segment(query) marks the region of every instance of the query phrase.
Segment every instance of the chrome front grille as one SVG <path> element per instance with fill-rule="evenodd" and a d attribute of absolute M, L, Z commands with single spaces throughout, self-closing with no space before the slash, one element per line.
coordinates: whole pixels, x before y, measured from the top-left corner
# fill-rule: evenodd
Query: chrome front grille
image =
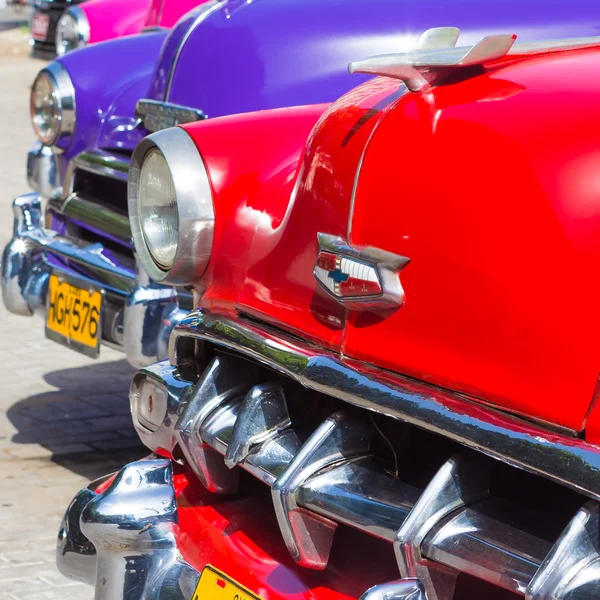
<path fill-rule="evenodd" d="M 238 488 L 238 466 L 271 487 L 273 508 L 287 548 L 297 564 L 313 569 L 325 569 L 339 523 L 392 543 L 401 578 L 419 578 L 429 600 L 452 600 L 458 576 L 463 572 L 531 600 L 554 599 L 583 600 L 597 584 L 595 573 L 587 570 L 587 563 L 600 564 L 596 502 L 590 502 L 577 512 L 586 499 L 556 483 L 545 482 L 452 442 L 441 441 L 440 447 L 452 449 L 449 455 L 440 457 L 438 470 L 422 485 L 418 480 L 432 466 L 424 464 L 421 472 L 422 451 L 430 443 L 437 447 L 438 436 L 429 433 L 426 444 L 407 444 L 399 461 L 383 460 L 376 447 L 385 447 L 380 422 L 375 425 L 368 412 L 323 395 L 303 389 L 291 379 L 239 356 L 218 353 L 222 347 L 214 333 L 204 330 L 201 335 L 185 336 L 187 323 L 179 329 L 178 369 L 166 361 L 139 371 L 132 385 L 131 396 L 133 420 L 143 442 L 155 451 L 183 457 L 209 491 L 232 494 Z M 498 494 L 498 471 L 518 488 L 522 477 L 529 478 L 529 486 L 558 497 L 565 511 L 551 512 L 540 497 L 540 510 L 533 510 L 519 503 L 519 493 L 508 499 Z M 199 352 L 213 357 L 197 381 L 188 371 Z M 565 568 L 573 587 L 548 595 L 548 589 L 557 590 L 557 576 L 564 588 Z M 228 323 L 222 319 L 213 331 L 233 333 Z M 387 418 L 392 431 L 403 432 L 407 426 Z M 282 347 L 271 340 L 269 353 L 281 353 Z M 417 476 L 406 475 L 402 464 L 411 464 Z M 580 552 L 566 552 L 565 548 L 575 540 Z M 208 342 L 199 347 L 186 343 L 195 338 Z M 319 406 L 332 411 L 321 420 Z M 551 529 L 541 515 L 554 520 Z M 287 366 L 299 373 L 300 363 Z M 249 345 L 247 356 L 257 350 Z"/>

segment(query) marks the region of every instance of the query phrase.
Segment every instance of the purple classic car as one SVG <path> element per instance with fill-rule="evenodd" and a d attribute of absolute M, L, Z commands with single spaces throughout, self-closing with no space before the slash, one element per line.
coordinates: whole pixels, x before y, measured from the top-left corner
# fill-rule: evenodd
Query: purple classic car
<path fill-rule="evenodd" d="M 39 140 L 28 155 L 28 181 L 35 191 L 14 199 L 14 237 L 4 250 L 2 269 L 3 301 L 10 312 L 23 315 L 41 314 L 48 337 L 94 357 L 102 343 L 124 349 L 130 362 L 138 367 L 164 357 L 170 330 L 193 307 L 189 292 L 159 285 L 149 279 L 134 255 L 127 212 L 127 183 L 132 151 L 143 136 L 174 125 L 217 116 L 288 106 L 332 102 L 367 76 L 347 77 L 348 62 L 376 54 L 409 50 L 422 30 L 448 24 L 461 28 L 461 43 L 475 43 L 484 33 L 516 32 L 520 40 L 594 36 L 600 28 L 600 11 L 596 0 L 497 0 L 493 2 L 422 0 L 213 0 L 191 11 L 168 33 L 159 31 L 88 47 L 50 63 L 39 73 L 32 88 L 31 109 L 33 125 Z"/>

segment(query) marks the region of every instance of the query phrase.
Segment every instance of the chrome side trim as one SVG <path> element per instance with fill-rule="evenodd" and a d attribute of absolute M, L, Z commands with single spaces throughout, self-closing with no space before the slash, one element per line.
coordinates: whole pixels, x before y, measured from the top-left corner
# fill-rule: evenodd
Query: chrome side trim
<path fill-rule="evenodd" d="M 455 393 L 338 356 L 276 331 L 249 322 L 195 311 L 189 314 L 174 330 L 170 340 L 170 355 L 172 364 L 177 364 L 180 338 L 193 338 L 236 351 L 294 379 L 306 387 L 368 410 L 383 414 L 439 434 L 506 463 L 557 482 L 592 498 L 600 499 L 600 448 L 583 440 L 570 438 L 550 432 L 518 418 L 470 401 Z"/>
<path fill-rule="evenodd" d="M 190 37 L 199 25 L 207 19 L 214 13 L 226 5 L 229 0 L 212 0 L 195 9 L 197 14 L 196 19 L 187 31 L 179 44 L 172 62 L 165 91 L 165 101 L 168 101 L 170 96 L 173 79 L 183 48 Z"/>
<path fill-rule="evenodd" d="M 416 92 L 435 84 L 453 70 L 459 68 L 479 65 L 499 59 L 505 56 L 521 56 L 591 47 L 600 45 L 600 37 L 576 38 L 515 43 L 516 34 L 501 34 L 484 37 L 472 47 L 455 47 L 457 39 L 450 31 L 456 28 L 436 28 L 444 30 L 441 34 L 432 29 L 425 32 L 412 50 L 406 53 L 379 55 L 349 64 L 349 73 L 364 73 L 391 77 L 401 79 L 411 91 Z"/>

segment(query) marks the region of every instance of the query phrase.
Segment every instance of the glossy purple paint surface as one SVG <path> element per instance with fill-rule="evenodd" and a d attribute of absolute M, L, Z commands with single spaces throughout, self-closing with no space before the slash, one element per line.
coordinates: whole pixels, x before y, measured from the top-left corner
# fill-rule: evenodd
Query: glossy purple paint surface
<path fill-rule="evenodd" d="M 489 33 L 516 33 L 520 40 L 600 35 L 600 13 L 597 0 L 453 0 L 255 0 L 249 4 L 244 0 L 233 0 L 208 18 L 186 41 L 176 65 L 168 101 L 201 108 L 209 117 L 263 109 L 332 101 L 368 77 L 347 74 L 347 63 L 376 54 L 407 51 L 425 29 L 440 26 L 458 26 L 462 32 L 460 44 L 472 43 Z M 164 52 L 163 63 L 170 64 L 174 55 Z M 173 46 L 173 38 L 182 34 L 176 30 L 168 43 Z M 152 91 L 160 96 L 157 87 Z"/>
<path fill-rule="evenodd" d="M 146 133 L 140 128 L 133 132 L 127 127 L 134 125 L 135 101 L 148 93 L 155 65 L 158 59 L 161 46 L 168 32 L 160 30 L 155 32 L 132 36 L 95 45 L 70 53 L 60 59 L 70 75 L 76 92 L 76 128 L 73 140 L 65 154 L 68 160 L 82 152 L 99 147 L 132 148 Z"/>

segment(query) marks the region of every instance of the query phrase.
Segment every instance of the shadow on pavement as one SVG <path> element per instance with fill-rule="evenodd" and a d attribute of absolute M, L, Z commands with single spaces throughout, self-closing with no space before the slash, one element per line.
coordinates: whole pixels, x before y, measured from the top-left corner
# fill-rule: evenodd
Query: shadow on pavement
<path fill-rule="evenodd" d="M 134 370 L 124 360 L 106 363 L 93 363 L 88 366 L 49 372 L 43 378 L 58 390 L 38 394 L 20 401 L 9 408 L 7 412 L 8 419 L 18 430 L 11 440 L 15 444 L 31 445 L 31 449 L 24 452 L 24 458 L 47 457 L 50 451 L 50 460 L 82 476 L 93 479 L 121 467 L 124 463 L 139 459 L 149 453 L 139 440 L 131 421 L 128 397 L 129 386 Z"/>

